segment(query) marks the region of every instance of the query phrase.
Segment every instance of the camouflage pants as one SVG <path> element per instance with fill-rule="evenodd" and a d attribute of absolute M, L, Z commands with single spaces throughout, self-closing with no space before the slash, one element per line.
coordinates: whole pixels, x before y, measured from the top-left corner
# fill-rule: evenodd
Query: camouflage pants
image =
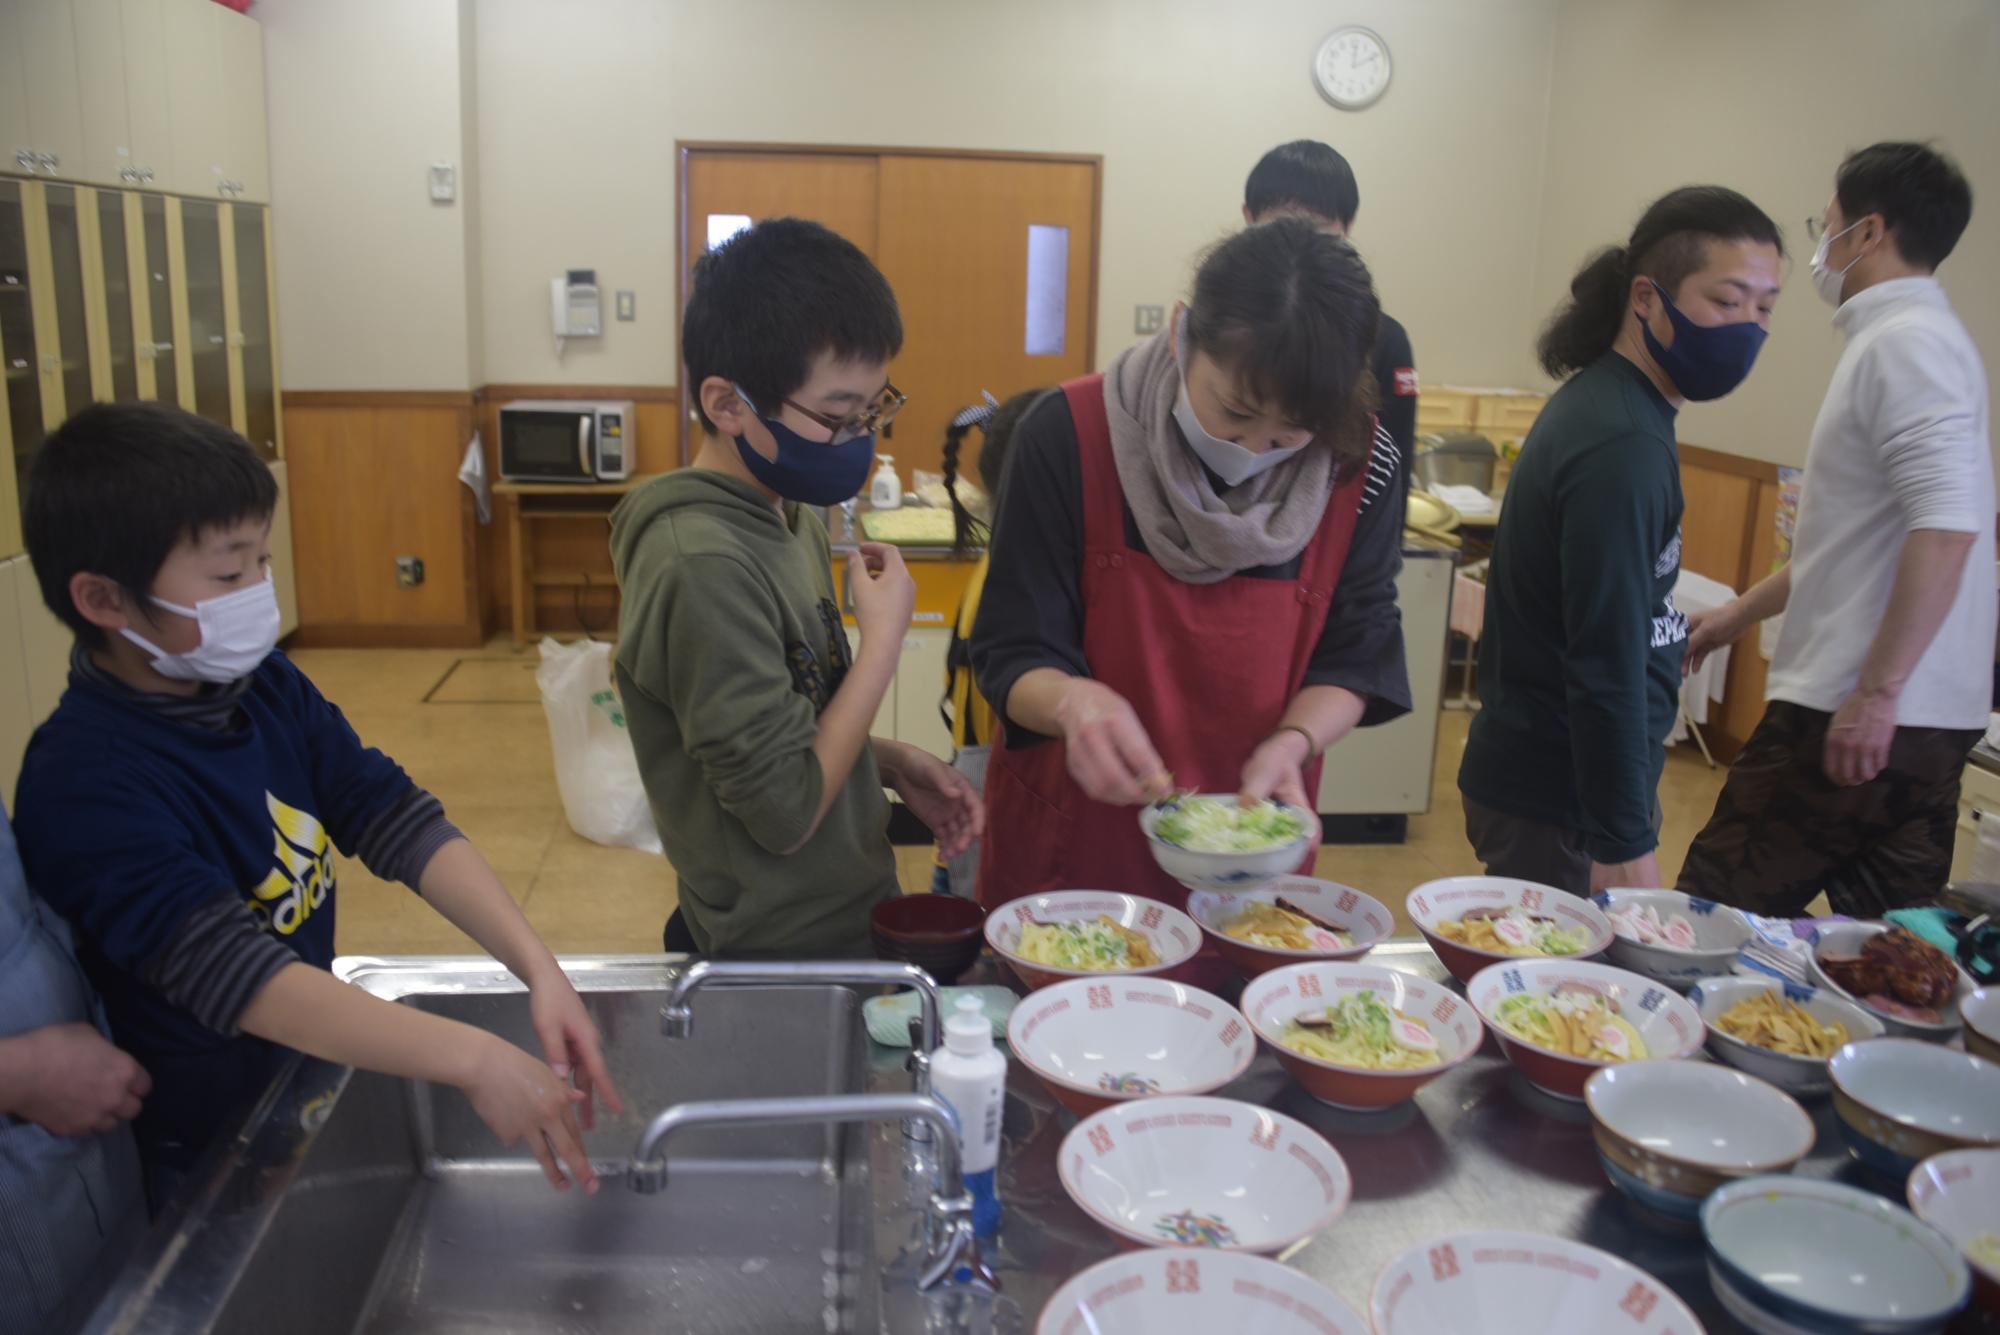
<path fill-rule="evenodd" d="M 1873 781 L 1853 787 L 1837 787 L 1823 770 L 1823 750 L 1831 714 L 1773 700 L 1732 767 L 1709 823 L 1690 846 L 1677 889 L 1767 916 L 1796 916 L 1823 889 L 1836 912 L 1867 918 L 1934 899 L 1949 878 L 1961 776 L 1978 730 L 1897 728 L 1885 768 Z"/>

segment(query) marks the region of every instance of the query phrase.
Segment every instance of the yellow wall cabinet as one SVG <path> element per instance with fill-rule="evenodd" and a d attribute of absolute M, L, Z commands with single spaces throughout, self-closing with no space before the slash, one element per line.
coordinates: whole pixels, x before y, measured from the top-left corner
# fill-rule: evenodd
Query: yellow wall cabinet
<path fill-rule="evenodd" d="M 18 556 L 0 562 L 0 795 L 11 813 L 21 760 L 36 721 L 29 700 L 26 651 L 18 632 L 22 599 L 37 596 L 27 558 Z"/>
<path fill-rule="evenodd" d="M 109 186 L 140 186 L 205 198 L 265 202 L 269 195 L 262 33 L 257 21 L 206 0 L 8 0 L 0 6 L 0 169 L 41 178 Z"/>
<path fill-rule="evenodd" d="M 0 484 L 0 506 L 16 515 L 27 469 L 43 435 L 91 401 L 161 399 L 234 427 L 272 463 L 282 456 L 269 211 L 264 207 L 0 177 L 0 352 L 10 478 Z M 0 519 L 0 557 L 21 550 L 12 519 Z"/>

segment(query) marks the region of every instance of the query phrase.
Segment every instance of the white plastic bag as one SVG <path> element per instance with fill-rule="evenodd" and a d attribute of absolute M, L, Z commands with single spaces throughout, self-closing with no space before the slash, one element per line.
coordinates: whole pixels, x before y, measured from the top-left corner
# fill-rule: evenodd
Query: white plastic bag
<path fill-rule="evenodd" d="M 641 780 L 623 710 L 612 688 L 609 644 L 591 641 L 565 645 L 547 637 L 539 645 L 541 660 L 536 676 L 550 732 L 557 782 L 569 825 L 580 836 L 607 846 L 630 847 L 657 854 L 664 851 Z"/>

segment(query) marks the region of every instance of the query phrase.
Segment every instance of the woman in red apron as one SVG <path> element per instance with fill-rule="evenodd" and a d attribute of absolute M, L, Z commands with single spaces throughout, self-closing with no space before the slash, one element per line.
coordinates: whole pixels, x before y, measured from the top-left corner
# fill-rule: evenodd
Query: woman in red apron
<path fill-rule="evenodd" d="M 1019 423 L 1003 486 L 972 654 L 979 687 L 1003 717 L 986 784 L 988 827 L 977 884 L 988 908 L 1046 889 L 1095 888 L 1139 893 L 1181 907 L 1187 891 L 1156 868 L 1133 809 L 1174 787 L 1313 805 L 1321 754 L 1354 727 L 1407 713 L 1409 700 L 1395 588 L 1402 522 L 1394 446 L 1373 420 L 1370 357 L 1379 311 L 1368 272 L 1351 247 L 1300 219 L 1283 218 L 1245 230 L 1217 247 L 1200 266 L 1191 301 L 1160 335 L 1117 356 L 1108 372 L 1071 382 L 1046 397 Z"/>

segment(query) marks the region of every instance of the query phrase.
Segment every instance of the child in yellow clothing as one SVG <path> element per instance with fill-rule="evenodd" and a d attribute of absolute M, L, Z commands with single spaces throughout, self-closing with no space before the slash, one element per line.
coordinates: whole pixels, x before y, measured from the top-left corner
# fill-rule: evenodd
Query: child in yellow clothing
<path fill-rule="evenodd" d="M 953 767 L 982 792 L 994 726 L 993 710 L 974 684 L 970 655 L 970 639 L 988 569 L 988 559 L 983 549 L 991 536 L 987 524 L 965 508 L 957 486 L 959 453 L 964 439 L 976 424 L 982 430 L 983 446 L 977 459 L 977 475 L 989 498 L 996 498 L 1004 477 L 1003 468 L 1013 427 L 1045 390 L 1026 390 L 995 406 L 990 402 L 963 410 L 947 429 L 943 449 L 943 473 L 954 514 L 954 553 L 962 555 L 977 547 L 982 550 L 957 611 L 947 657 L 943 713 L 954 744 Z M 964 853 L 948 860 L 939 855 L 932 890 L 973 899 L 980 848 L 976 842 Z"/>

